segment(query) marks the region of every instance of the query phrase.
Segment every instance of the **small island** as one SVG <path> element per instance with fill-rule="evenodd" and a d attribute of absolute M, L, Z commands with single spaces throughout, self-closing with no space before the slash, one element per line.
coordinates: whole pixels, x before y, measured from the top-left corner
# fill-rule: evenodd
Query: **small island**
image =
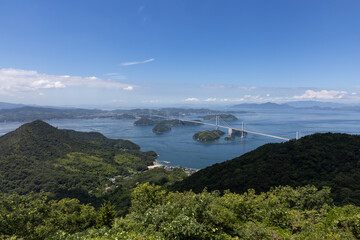
<path fill-rule="evenodd" d="M 178 119 L 166 120 L 160 120 L 162 121 L 156 120 L 152 120 L 145 117 L 141 117 L 141 118 L 137 120 L 134 122 L 134 126 L 155 126 L 153 127 L 152 131 L 157 134 L 161 134 L 165 132 L 170 131 L 172 126 L 195 126 L 201 124 L 201 120 L 192 120 L 192 122 L 184 121 Z"/>
<path fill-rule="evenodd" d="M 135 119 L 137 118 L 133 115 L 129 114 L 123 114 L 119 115 L 116 115 L 112 118 L 117 119 Z"/>
<path fill-rule="evenodd" d="M 200 124 L 202 122 L 198 120 L 193 120 L 200 123 L 190 122 L 189 122 L 176 119 L 171 120 L 155 121 L 154 121 L 155 126 L 152 130 L 153 132 L 157 134 L 161 134 L 165 132 L 170 131 L 172 126 L 195 126 Z"/>
<path fill-rule="evenodd" d="M 134 126 L 151 126 L 155 124 L 157 122 L 144 117 L 143 117 L 138 120 L 134 122 Z"/>
<path fill-rule="evenodd" d="M 205 130 L 207 131 L 203 131 L 197 132 L 197 133 L 193 135 L 193 138 L 198 141 L 205 142 L 209 142 L 214 141 L 218 139 L 223 135 L 226 133 L 220 130 L 215 130 L 211 131 L 209 130 Z"/>
<path fill-rule="evenodd" d="M 201 124 L 201 121 L 199 120 L 190 120 L 193 122 L 186 121 L 175 119 L 171 120 L 167 120 L 169 125 L 174 126 L 196 126 Z"/>
<path fill-rule="evenodd" d="M 161 122 L 157 124 L 152 130 L 153 132 L 157 134 L 161 134 L 165 132 L 170 131 L 171 129 L 170 125 L 165 122 L 166 123 Z"/>
<path fill-rule="evenodd" d="M 220 114 L 218 115 L 208 115 L 201 117 L 205 120 L 210 120 L 215 121 L 217 116 L 221 117 L 220 118 L 220 120 L 229 121 L 235 121 L 239 119 L 233 115 L 229 114 Z"/>
<path fill-rule="evenodd" d="M 246 136 L 247 134 L 248 133 L 244 131 L 244 132 L 240 130 L 233 130 L 232 132 L 232 136 L 237 137 Z"/>

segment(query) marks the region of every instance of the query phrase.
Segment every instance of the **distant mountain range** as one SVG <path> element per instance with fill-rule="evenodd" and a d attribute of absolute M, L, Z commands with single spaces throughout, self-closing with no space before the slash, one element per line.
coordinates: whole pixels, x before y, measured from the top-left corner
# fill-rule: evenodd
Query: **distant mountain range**
<path fill-rule="evenodd" d="M 338 108 L 347 107 L 351 107 L 354 105 L 338 103 L 328 102 L 310 101 L 296 101 L 292 102 L 287 102 L 286 104 L 293 107 L 298 108 L 311 108 L 315 107 L 326 108 Z"/>
<path fill-rule="evenodd" d="M 10 109 L 19 108 L 24 106 L 26 105 L 21 104 L 17 104 L 2 102 L 0 102 L 0 109 Z"/>
<path fill-rule="evenodd" d="M 232 106 L 232 108 L 243 109 L 254 109 L 252 110 L 261 109 L 278 109 L 291 108 L 295 108 L 287 104 L 279 104 L 268 102 L 266 103 L 247 103 L 239 104 Z"/>
<path fill-rule="evenodd" d="M 48 107 L 11 105 L 3 105 L 14 108 L 10 108 L 0 109 L 0 122 L 9 121 L 18 121 L 25 122 L 37 120 L 62 119 L 84 119 L 103 118 L 126 119 L 133 119 L 141 117 L 146 117 L 158 115 L 165 117 L 170 116 L 178 117 L 186 115 L 201 114 L 201 115 L 208 114 L 224 113 L 224 111 L 212 110 L 203 108 L 199 109 L 187 108 L 188 109 L 180 108 L 172 108 L 150 109 L 138 109 L 124 110 L 120 109 L 114 110 L 82 109 L 78 108 L 58 108 Z M 246 111 L 240 111 L 236 110 L 231 112 L 246 113 Z"/>
<path fill-rule="evenodd" d="M 360 105 L 341 104 L 328 102 L 306 101 L 299 101 L 280 104 L 268 102 L 269 103 L 246 103 L 234 105 L 227 109 L 229 111 L 219 110 L 213 110 L 205 108 L 171 108 L 149 109 L 141 109 L 141 108 L 125 110 L 124 109 L 108 110 L 74 108 L 49 107 L 29 106 L 21 104 L 3 103 L 5 102 L 0 103 L 0 122 L 9 121 L 19 121 L 24 122 L 33 121 L 38 119 L 42 120 L 57 119 L 81 119 L 104 118 L 127 119 L 132 119 L 142 117 L 149 117 L 149 115 L 173 116 L 174 117 L 197 114 L 206 115 L 213 114 L 236 113 L 246 113 L 264 110 L 279 110 L 290 109 L 294 110 L 301 109 L 326 110 L 335 110 L 360 111 Z"/>
<path fill-rule="evenodd" d="M 231 106 L 231 108 L 236 109 L 242 109 L 247 110 L 251 109 L 256 110 L 256 109 L 260 110 L 265 110 L 288 109 L 308 109 L 339 110 L 360 111 L 360 105 L 348 104 L 334 103 L 330 102 L 308 101 L 296 101 L 292 102 L 289 102 L 280 104 L 268 102 L 266 103 L 247 103 L 239 104 Z"/>

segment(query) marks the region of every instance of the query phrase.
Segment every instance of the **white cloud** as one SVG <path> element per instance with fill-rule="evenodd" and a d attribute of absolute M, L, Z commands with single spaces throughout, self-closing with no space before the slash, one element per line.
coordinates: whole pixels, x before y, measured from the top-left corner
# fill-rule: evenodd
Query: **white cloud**
<path fill-rule="evenodd" d="M 185 101 L 190 102 L 197 102 L 200 100 L 197 98 L 191 97 L 193 98 L 189 98 L 185 99 Z"/>
<path fill-rule="evenodd" d="M 107 76 L 111 78 L 112 79 L 122 80 L 126 80 L 127 78 L 127 77 L 118 73 L 112 72 L 114 73 L 107 73 L 103 75 L 106 76 Z"/>
<path fill-rule="evenodd" d="M 119 64 L 122 66 L 130 66 L 140 64 L 151 62 L 155 60 L 156 59 L 152 58 L 147 60 L 141 61 L 125 62 Z"/>
<path fill-rule="evenodd" d="M 52 82 L 48 80 L 37 80 L 39 81 L 35 81 L 29 84 L 36 89 L 40 89 L 57 88 L 63 88 L 67 87 L 61 82 L 60 81 Z"/>
<path fill-rule="evenodd" d="M 349 94 L 345 91 L 326 90 L 317 91 L 311 90 L 306 90 L 304 94 L 299 96 L 294 96 L 295 99 L 340 99 L 344 97 Z"/>
<path fill-rule="evenodd" d="M 75 86 L 87 87 L 102 88 L 118 89 L 129 90 L 133 90 L 135 87 L 128 84 L 118 82 L 111 80 L 106 80 L 95 77 L 85 77 L 65 75 L 50 75 L 31 70 L 13 69 L 0 69 L 0 94 L 13 95 L 18 92 L 26 92 L 37 91 L 41 89 L 58 89 Z"/>
<path fill-rule="evenodd" d="M 209 102 L 214 102 L 218 99 L 214 98 L 208 98 L 204 101 Z"/>
<path fill-rule="evenodd" d="M 229 88 L 234 89 L 238 89 L 245 90 L 249 91 L 257 89 L 259 87 L 251 86 L 245 86 L 229 85 L 205 85 L 204 84 L 200 85 L 201 88 L 214 89 L 227 89 Z"/>
<path fill-rule="evenodd" d="M 127 101 L 120 99 L 114 99 L 110 102 L 115 103 L 124 103 Z"/>
<path fill-rule="evenodd" d="M 142 103 L 158 103 L 161 101 L 157 100 L 143 100 Z"/>

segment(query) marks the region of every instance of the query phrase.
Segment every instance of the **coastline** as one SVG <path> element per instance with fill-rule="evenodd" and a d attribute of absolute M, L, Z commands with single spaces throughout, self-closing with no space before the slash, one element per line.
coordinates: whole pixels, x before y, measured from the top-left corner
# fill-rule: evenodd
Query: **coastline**
<path fill-rule="evenodd" d="M 159 163 L 156 159 L 153 163 L 153 165 L 148 166 L 149 171 L 150 170 L 158 167 L 163 167 L 164 165 Z"/>
<path fill-rule="evenodd" d="M 189 168 L 185 167 L 175 166 L 171 166 L 159 163 L 158 159 L 153 162 L 153 165 L 148 166 L 148 170 L 154 169 L 157 168 L 162 168 L 168 171 L 171 171 L 175 169 L 181 169 L 189 176 L 196 172 L 200 170 L 200 169 Z M 160 161 L 166 163 L 171 163 L 168 161 Z"/>

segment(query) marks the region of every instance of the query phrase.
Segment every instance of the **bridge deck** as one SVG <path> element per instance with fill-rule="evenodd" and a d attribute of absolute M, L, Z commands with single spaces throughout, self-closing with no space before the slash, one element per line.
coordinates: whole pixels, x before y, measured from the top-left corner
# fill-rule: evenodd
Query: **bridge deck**
<path fill-rule="evenodd" d="M 282 140 L 289 141 L 290 139 L 273 135 L 263 133 L 252 131 L 239 129 L 227 126 L 218 125 L 210 123 L 202 122 L 191 120 L 176 119 L 177 120 L 189 122 L 196 123 L 200 124 L 213 126 L 221 128 L 231 129 L 239 131 L 242 131 L 248 133 L 259 135 L 263 136 L 270 137 Z M 151 115 L 153 116 L 165 118 L 169 118 L 160 115 Z M 175 118 L 170 118 L 170 119 L 174 120 Z"/>

